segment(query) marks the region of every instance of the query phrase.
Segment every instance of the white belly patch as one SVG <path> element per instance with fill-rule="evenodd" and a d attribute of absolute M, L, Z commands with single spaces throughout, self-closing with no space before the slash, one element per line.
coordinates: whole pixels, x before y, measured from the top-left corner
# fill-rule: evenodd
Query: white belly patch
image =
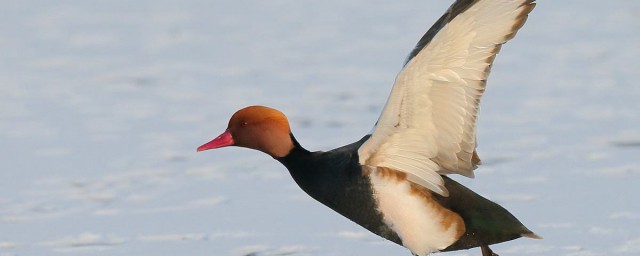
<path fill-rule="evenodd" d="M 403 245 L 417 255 L 424 256 L 444 249 L 457 241 L 464 232 L 464 222 L 460 216 L 436 203 L 427 192 L 420 191 L 420 187 L 406 180 L 402 173 L 384 168 L 378 168 L 368 173 L 378 205 L 378 210 L 382 213 L 384 222 L 401 238 Z"/>

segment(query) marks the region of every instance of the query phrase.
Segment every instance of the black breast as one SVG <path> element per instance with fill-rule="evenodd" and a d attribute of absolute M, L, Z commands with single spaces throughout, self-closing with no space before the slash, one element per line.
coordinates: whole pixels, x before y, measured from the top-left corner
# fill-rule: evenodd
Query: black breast
<path fill-rule="evenodd" d="M 363 174 L 362 168 L 359 163 L 357 149 L 369 136 L 365 137 L 359 141 L 327 152 L 310 152 L 301 147 L 292 135 L 295 146 L 288 156 L 276 159 L 287 168 L 295 181 L 305 192 L 318 201 L 370 231 L 396 243 L 401 244 L 400 238 L 383 221 L 374 198 L 369 177 Z"/>

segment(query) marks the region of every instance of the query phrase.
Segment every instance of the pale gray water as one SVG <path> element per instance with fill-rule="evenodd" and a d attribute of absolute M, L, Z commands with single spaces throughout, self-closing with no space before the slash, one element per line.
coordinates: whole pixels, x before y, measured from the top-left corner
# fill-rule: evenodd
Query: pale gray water
<path fill-rule="evenodd" d="M 450 1 L 202 1 L 6 1 L 0 4 L 0 178 L 0 255 L 290 255 L 410 255 L 405 249 L 374 236 L 311 199 L 295 185 L 283 167 L 265 155 L 244 149 L 227 149 L 195 154 L 195 148 L 220 133 L 234 110 L 253 103 L 277 107 L 289 115 L 296 137 L 310 150 L 330 149 L 356 140 L 370 130 L 385 101 L 395 75 L 412 46 L 449 5 Z M 640 1 L 541 0 L 517 38 L 505 46 L 497 59 L 482 106 L 479 127 L 479 153 L 486 164 L 476 171 L 476 180 L 454 177 L 478 192 L 502 204 L 545 240 L 521 239 L 493 247 L 502 255 L 640 255 L 640 204 L 638 200 L 640 173 L 640 87 L 635 80 L 640 69 Z M 479 255 L 478 249 L 439 255 Z"/>

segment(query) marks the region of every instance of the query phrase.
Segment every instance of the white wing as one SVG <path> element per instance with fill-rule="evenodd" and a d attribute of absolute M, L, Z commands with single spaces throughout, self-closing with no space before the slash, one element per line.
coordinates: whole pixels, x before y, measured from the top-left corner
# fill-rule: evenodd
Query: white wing
<path fill-rule="evenodd" d="M 502 44 L 512 38 L 525 21 L 528 13 L 535 7 L 534 0 L 457 0 L 449 10 L 425 35 L 410 56 L 403 70 L 398 74 L 390 96 L 371 136 L 359 149 L 360 164 L 372 167 L 387 167 L 406 173 L 409 180 L 444 196 L 449 195 L 439 174 L 459 174 L 473 178 L 473 171 L 479 163 L 475 150 L 476 146 L 476 122 L 480 99 L 485 89 L 485 85 L 492 63 Z"/>

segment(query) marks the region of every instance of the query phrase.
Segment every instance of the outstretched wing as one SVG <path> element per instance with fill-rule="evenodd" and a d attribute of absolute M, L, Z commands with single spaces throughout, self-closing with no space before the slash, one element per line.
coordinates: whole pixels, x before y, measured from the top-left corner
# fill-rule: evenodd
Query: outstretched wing
<path fill-rule="evenodd" d="M 458 0 L 449 9 L 423 37 L 409 56 L 404 68 L 397 76 L 391 94 L 371 136 L 358 150 L 361 164 L 372 167 L 387 167 L 406 173 L 409 180 L 444 196 L 449 195 L 439 174 L 459 174 L 473 178 L 473 171 L 480 162 L 475 152 L 476 144 L 476 123 L 480 99 L 483 94 L 492 63 L 502 44 L 512 38 L 525 22 L 528 14 L 535 6 L 534 0 Z"/>

